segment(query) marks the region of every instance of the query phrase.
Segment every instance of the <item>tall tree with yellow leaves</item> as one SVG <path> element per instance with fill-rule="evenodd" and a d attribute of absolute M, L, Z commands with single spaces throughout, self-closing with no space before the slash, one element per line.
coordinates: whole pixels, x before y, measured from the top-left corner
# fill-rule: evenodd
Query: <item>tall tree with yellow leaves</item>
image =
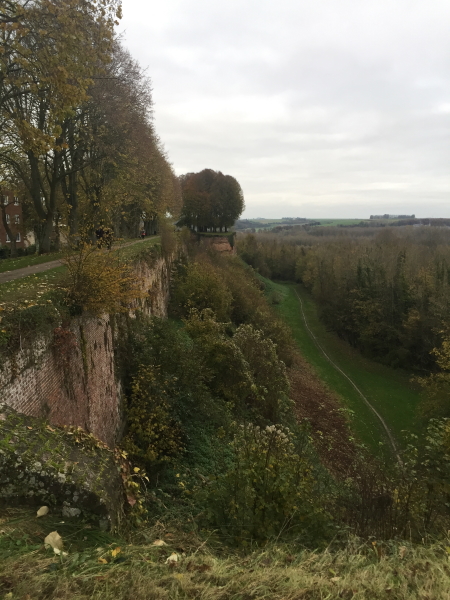
<path fill-rule="evenodd" d="M 121 14 L 120 0 L 103 0 L 99 2 L 84 0 L 20 0 L 15 3 L 7 2 L 1 13 L 0 34 L 0 126 L 2 135 L 1 162 L 3 169 L 2 177 L 12 172 L 21 179 L 27 188 L 40 223 L 38 235 L 41 252 L 48 252 L 60 195 L 61 170 L 64 151 L 68 145 L 67 136 L 62 124 L 88 97 L 88 91 L 99 65 L 107 63 L 111 50 L 114 26 Z"/>

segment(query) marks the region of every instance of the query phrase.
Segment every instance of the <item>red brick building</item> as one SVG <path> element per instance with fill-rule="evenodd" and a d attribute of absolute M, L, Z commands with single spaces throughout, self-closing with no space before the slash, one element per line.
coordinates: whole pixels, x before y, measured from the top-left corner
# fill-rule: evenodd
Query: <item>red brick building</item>
<path fill-rule="evenodd" d="M 0 196 L 1 207 L 0 216 L 0 247 L 10 247 L 10 240 L 6 232 L 3 222 L 3 217 L 2 212 L 4 211 L 6 215 L 6 219 L 13 235 L 15 235 L 16 243 L 17 248 L 25 248 L 23 229 L 22 207 L 18 196 L 14 193 L 6 190 L 2 190 Z"/>

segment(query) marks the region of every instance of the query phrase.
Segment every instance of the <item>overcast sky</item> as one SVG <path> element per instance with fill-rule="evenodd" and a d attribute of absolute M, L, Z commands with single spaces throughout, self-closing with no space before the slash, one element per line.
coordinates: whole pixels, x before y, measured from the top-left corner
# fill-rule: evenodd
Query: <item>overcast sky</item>
<path fill-rule="evenodd" d="M 153 81 L 156 129 L 178 174 L 210 168 L 235 176 L 243 188 L 246 204 L 245 217 L 322 217 L 367 218 L 371 213 L 413 214 L 417 216 L 450 217 L 450 0 L 206 0 L 123 0 L 124 16 L 119 29 L 125 32 L 124 43 L 147 71 Z"/>

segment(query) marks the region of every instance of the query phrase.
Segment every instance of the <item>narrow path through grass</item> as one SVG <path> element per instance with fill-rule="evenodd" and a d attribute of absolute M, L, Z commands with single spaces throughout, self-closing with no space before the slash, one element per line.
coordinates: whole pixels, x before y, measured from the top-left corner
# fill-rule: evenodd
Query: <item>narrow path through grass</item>
<path fill-rule="evenodd" d="M 317 340 L 335 364 L 351 379 L 386 422 L 401 447 L 404 437 L 403 430 L 414 431 L 419 427 L 416 420 L 416 410 L 419 399 L 419 393 L 410 382 L 410 374 L 403 371 L 388 368 L 364 357 L 356 350 L 327 330 L 319 319 L 316 306 L 311 298 L 301 286 L 292 284 L 279 284 L 266 281 L 270 291 L 280 294 L 281 301 L 277 307 L 280 314 L 290 327 L 302 353 L 315 369 L 321 379 L 342 398 L 343 405 L 353 413 L 353 428 L 361 440 L 374 451 L 378 451 L 381 442 L 385 446 L 388 442 L 386 433 L 378 419 L 349 381 L 331 365 L 306 329 L 297 295 L 302 299 L 305 316 L 309 325 Z"/>

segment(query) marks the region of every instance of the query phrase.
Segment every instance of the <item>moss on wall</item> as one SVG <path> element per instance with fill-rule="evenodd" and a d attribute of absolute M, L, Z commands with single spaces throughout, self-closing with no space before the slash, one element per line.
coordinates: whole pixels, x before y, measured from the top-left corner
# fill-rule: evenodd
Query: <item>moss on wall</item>
<path fill-rule="evenodd" d="M 16 412 L 4 404 L 0 404 L 0 501 L 11 505 L 11 501 L 39 505 L 44 504 L 58 508 L 64 517 L 83 516 L 100 522 L 102 527 L 118 530 L 123 517 L 125 493 L 122 478 L 122 466 L 114 452 L 93 436 L 84 432 L 80 429 L 52 427 L 45 422 Z"/>

